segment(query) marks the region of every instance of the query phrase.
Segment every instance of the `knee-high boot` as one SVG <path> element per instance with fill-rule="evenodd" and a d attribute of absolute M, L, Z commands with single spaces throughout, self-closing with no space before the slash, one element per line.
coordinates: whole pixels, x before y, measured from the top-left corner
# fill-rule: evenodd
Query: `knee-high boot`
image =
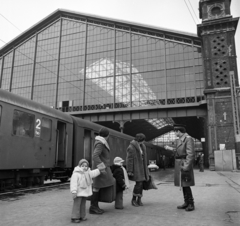
<path fill-rule="evenodd" d="M 188 186 L 189 190 L 188 188 L 187 193 L 188 204 L 187 209 L 186 207 L 185 211 L 193 211 L 195 209 L 193 196 L 192 193 L 190 186 L 189 188 Z"/>
<path fill-rule="evenodd" d="M 186 209 L 188 205 L 188 199 L 187 192 L 185 187 L 182 188 L 183 190 L 184 204 L 183 204 L 179 206 L 176 207 L 179 209 Z"/>
<path fill-rule="evenodd" d="M 90 214 L 102 214 L 104 211 L 99 208 L 98 204 L 98 200 L 99 192 L 93 192 L 91 199 L 91 205 L 89 211 Z"/>

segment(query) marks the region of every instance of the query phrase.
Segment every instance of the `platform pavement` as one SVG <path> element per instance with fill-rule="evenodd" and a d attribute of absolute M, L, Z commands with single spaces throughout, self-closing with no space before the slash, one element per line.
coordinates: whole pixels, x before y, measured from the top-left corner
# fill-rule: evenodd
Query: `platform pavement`
<path fill-rule="evenodd" d="M 146 225 L 177 226 L 234 226 L 240 225 L 240 172 L 219 172 L 206 170 L 202 173 L 195 169 L 195 176 L 196 186 L 192 187 L 196 208 L 194 212 L 187 212 L 184 210 L 179 210 L 175 207 L 183 202 L 182 193 L 178 187 L 174 187 L 173 182 L 173 169 L 166 169 L 166 171 L 160 170 L 152 173 L 158 188 L 157 190 L 144 191 L 143 203 L 144 207 L 133 207 L 130 203 L 132 195 L 130 191 L 124 195 L 124 210 L 116 210 L 113 203 L 100 203 L 100 205 L 106 212 L 102 215 L 92 215 L 87 213 L 88 220 L 80 223 L 80 225 L 91 226 L 146 226 Z M 68 186 L 60 188 L 54 189 L 34 194 L 27 194 L 23 196 L 17 196 L 14 198 L 0 201 L 0 226 L 63 226 L 78 225 L 70 222 L 72 202 Z M 90 202 L 87 202 L 87 210 L 89 207 Z M 133 183 L 131 183 L 131 188 L 133 187 Z"/>

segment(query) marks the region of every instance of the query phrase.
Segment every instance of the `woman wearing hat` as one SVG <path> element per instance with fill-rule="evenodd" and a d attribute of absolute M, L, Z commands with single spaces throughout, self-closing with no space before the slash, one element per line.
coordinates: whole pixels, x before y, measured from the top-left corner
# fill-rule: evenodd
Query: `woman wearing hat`
<path fill-rule="evenodd" d="M 149 173 L 147 165 L 147 158 L 146 147 L 144 144 L 145 139 L 145 135 L 141 133 L 137 134 L 134 140 L 130 142 L 130 144 L 127 150 L 126 164 L 127 170 L 129 177 L 129 179 L 136 182 L 136 183 L 133 190 L 132 205 L 136 207 L 144 205 L 143 204 L 141 200 L 141 199 L 143 195 L 143 181 L 148 181 L 149 179 Z"/>
<path fill-rule="evenodd" d="M 99 196 L 99 192 L 101 188 L 103 188 L 111 186 L 114 184 L 114 180 L 110 167 L 111 163 L 110 162 L 110 149 L 107 141 L 109 137 L 109 131 L 108 129 L 103 127 L 99 132 L 99 136 L 96 136 L 95 140 L 94 149 L 92 157 L 93 163 L 93 169 L 99 168 L 100 169 L 101 167 L 101 173 L 98 177 L 93 179 L 93 194 L 91 198 L 91 205 L 89 211 L 90 214 L 100 214 L 104 213 L 104 210 L 100 209 L 98 205 Z M 104 169 L 102 171 L 102 168 L 106 168 Z"/>
<path fill-rule="evenodd" d="M 193 138 L 189 136 L 186 132 L 186 130 L 185 125 L 175 124 L 174 126 L 174 130 L 175 134 L 178 138 L 176 142 L 176 149 L 168 146 L 166 144 L 165 149 L 170 150 L 175 152 L 175 161 L 174 182 L 175 186 L 179 186 L 182 187 L 184 199 L 184 204 L 180 206 L 176 207 L 179 209 L 184 209 L 187 211 L 192 211 L 195 209 L 194 205 L 194 201 L 192 193 L 191 188 L 190 186 L 194 186 L 195 185 L 193 169 L 194 158 L 195 154 L 194 147 L 194 142 Z"/>

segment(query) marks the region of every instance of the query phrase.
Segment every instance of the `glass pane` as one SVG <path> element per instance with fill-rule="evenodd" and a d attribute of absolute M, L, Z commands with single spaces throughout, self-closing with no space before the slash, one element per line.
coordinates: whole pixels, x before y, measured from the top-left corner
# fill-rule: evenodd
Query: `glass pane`
<path fill-rule="evenodd" d="M 51 120 L 46 118 L 42 118 L 41 134 L 41 139 L 46 141 L 50 141 L 51 139 L 52 123 L 52 121 Z"/>
<path fill-rule="evenodd" d="M 35 116 L 31 114 L 16 110 L 14 110 L 13 121 L 13 134 L 19 136 L 29 137 L 33 137 L 34 133 L 34 130 Z"/>

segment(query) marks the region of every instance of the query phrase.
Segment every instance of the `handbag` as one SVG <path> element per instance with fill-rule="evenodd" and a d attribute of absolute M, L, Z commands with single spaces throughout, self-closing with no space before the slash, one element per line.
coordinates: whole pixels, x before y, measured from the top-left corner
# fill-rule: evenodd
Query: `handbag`
<path fill-rule="evenodd" d="M 191 176 L 190 171 L 183 171 L 182 169 L 181 174 L 181 180 L 184 182 L 190 182 L 192 180 Z"/>
<path fill-rule="evenodd" d="M 143 181 L 143 190 L 157 189 L 157 186 L 155 184 L 151 175 L 149 175 L 149 180 L 147 181 Z"/>

